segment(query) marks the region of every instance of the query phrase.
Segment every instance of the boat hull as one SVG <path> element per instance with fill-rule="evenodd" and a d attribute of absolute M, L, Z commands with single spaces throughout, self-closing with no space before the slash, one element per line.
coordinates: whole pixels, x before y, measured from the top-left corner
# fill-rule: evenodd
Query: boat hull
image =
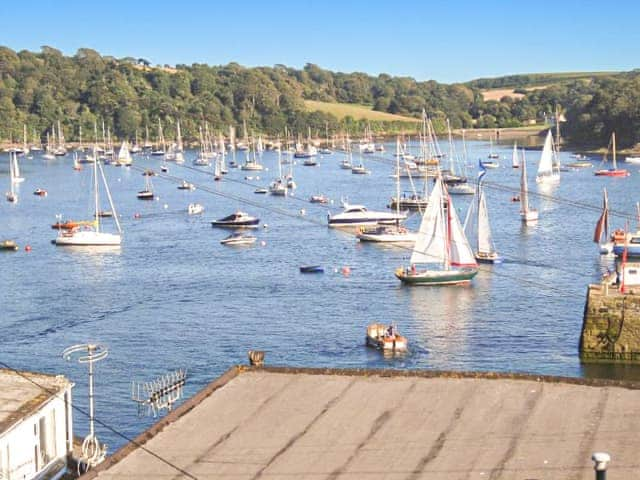
<path fill-rule="evenodd" d="M 627 252 L 627 256 L 634 257 L 640 257 L 640 245 L 636 244 L 629 244 L 625 245 L 625 243 L 616 243 L 613 247 L 613 253 L 617 256 L 622 257 L 626 247 Z"/>
<path fill-rule="evenodd" d="M 476 275 L 478 271 L 474 268 L 468 268 L 457 270 L 435 270 L 417 271 L 413 272 L 402 267 L 397 269 L 395 273 L 396 277 L 404 283 L 411 285 L 437 286 L 440 285 L 451 285 L 469 283 Z"/>
<path fill-rule="evenodd" d="M 614 170 L 613 169 L 609 170 L 599 170 L 593 173 L 596 176 L 619 177 L 626 177 L 630 175 L 630 173 L 626 170 L 622 169 L 618 169 Z"/>
<path fill-rule="evenodd" d="M 54 241 L 55 245 L 64 246 L 117 246 L 121 245 L 121 236 L 117 234 L 106 233 L 102 232 L 84 231 L 77 232 L 64 233 L 58 236 Z"/>

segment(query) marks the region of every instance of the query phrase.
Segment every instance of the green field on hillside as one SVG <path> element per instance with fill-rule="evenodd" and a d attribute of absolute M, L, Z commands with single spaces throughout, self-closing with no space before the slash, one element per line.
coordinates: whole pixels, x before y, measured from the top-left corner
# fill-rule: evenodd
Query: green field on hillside
<path fill-rule="evenodd" d="M 308 111 L 319 111 L 331 114 L 335 116 L 339 119 L 350 116 L 357 120 L 361 119 L 375 121 L 398 122 L 409 122 L 413 123 L 420 122 L 420 119 L 371 110 L 371 106 L 355 104 L 325 102 L 309 100 L 304 101 L 305 106 Z"/>

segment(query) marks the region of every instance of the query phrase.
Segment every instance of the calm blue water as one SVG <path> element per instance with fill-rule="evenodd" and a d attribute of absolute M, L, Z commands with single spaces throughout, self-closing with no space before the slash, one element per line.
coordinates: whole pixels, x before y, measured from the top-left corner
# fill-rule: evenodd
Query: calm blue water
<path fill-rule="evenodd" d="M 139 169 L 104 167 L 126 233 L 121 251 L 97 253 L 51 246 L 56 232 L 49 228 L 59 214 L 76 220 L 89 216 L 91 169 L 73 172 L 70 157 L 47 161 L 40 158 L 20 159 L 24 177 L 17 206 L 0 201 L 0 238 L 10 238 L 33 251 L 0 254 L 1 360 L 16 368 L 65 374 L 76 382 L 75 403 L 86 408 L 86 367 L 64 361 L 59 354 L 67 345 L 96 341 L 107 345 L 111 355 L 97 366 L 97 417 L 131 437 L 152 423 L 152 419 L 139 419 L 130 397 L 131 380 L 148 380 L 180 366 L 189 370 L 188 396 L 235 363 L 245 363 L 248 349 L 265 349 L 267 363 L 306 366 L 517 371 L 574 376 L 593 375 L 638 377 L 637 369 L 585 368 L 580 365 L 577 351 L 587 284 L 597 280 L 610 261 L 600 258 L 590 236 L 599 213 L 586 207 L 532 196 L 532 203 L 542 211 L 538 226 L 522 227 L 517 204 L 509 202 L 519 184 L 519 171 L 510 168 L 511 146 L 497 146 L 503 167 L 487 172 L 487 194 L 495 242 L 506 259 L 503 265 L 484 267 L 469 287 L 403 288 L 393 275 L 394 268 L 408 262 L 408 250 L 358 243 L 352 235 L 326 228 L 326 212 L 337 209 L 341 195 L 372 209 L 383 209 L 395 191 L 391 153 L 364 157 L 372 175 L 361 176 L 339 169 L 340 153 L 320 158 L 318 167 L 294 166 L 294 175 L 299 187 L 291 199 L 254 195 L 255 186 L 266 186 L 277 171 L 276 155 L 266 151 L 262 161 L 270 170 L 258 173 L 234 170 L 220 183 L 191 167 L 192 151 L 184 167 L 169 163 L 169 174 L 246 202 L 198 190 L 192 192 L 177 190 L 175 181 L 153 178 L 159 201 L 140 202 L 135 193 L 145 185 Z M 602 187 L 607 185 L 612 209 L 633 215 L 640 173 L 634 168 L 627 179 L 594 178 L 592 169 L 563 173 L 561 184 L 545 194 L 598 208 Z M 258 243 L 246 248 L 224 247 L 218 243 L 229 232 L 212 228 L 208 222 L 240 209 L 258 216 L 269 227 L 257 229 Z M 395 321 L 410 341 L 411 353 L 402 358 L 388 359 L 362 345 L 367 323 Z M 488 142 L 469 142 L 469 164 L 490 152 Z M 8 156 L 0 156 L 0 191 L 8 190 Z M 323 264 L 326 274 L 302 276 L 297 269 L 304 264 Z M 332 206 L 309 204 L 308 196 L 322 192 L 336 201 Z M 539 152 L 528 152 L 531 191 L 537 191 L 534 179 Z M 114 449 L 125 441 L 100 427 L 97 434 Z M 204 215 L 188 217 L 186 207 L 192 201 L 205 205 Z M 159 169 L 159 159 L 139 157 L 134 166 Z M 86 434 L 87 420 L 76 413 L 76 435 Z M 469 198 L 453 198 L 463 219 Z M 45 199 L 31 194 L 37 187 L 49 190 Z M 352 274 L 348 278 L 335 271 L 349 265 Z M 562 153 L 562 160 L 570 163 L 569 153 Z M 616 217 L 616 226 L 623 226 L 624 219 Z M 407 222 L 417 228 L 418 217 Z"/>

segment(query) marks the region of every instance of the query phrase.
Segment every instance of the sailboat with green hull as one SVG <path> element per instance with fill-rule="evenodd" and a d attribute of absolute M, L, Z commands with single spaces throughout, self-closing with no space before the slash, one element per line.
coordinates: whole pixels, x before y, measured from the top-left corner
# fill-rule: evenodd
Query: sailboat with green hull
<path fill-rule="evenodd" d="M 449 285 L 469 283 L 478 271 L 478 265 L 446 188 L 440 175 L 429 197 L 428 206 L 424 213 L 410 261 L 410 267 L 399 267 L 395 272 L 396 277 L 404 283 L 412 285 Z M 417 268 L 426 264 L 426 268 Z"/>

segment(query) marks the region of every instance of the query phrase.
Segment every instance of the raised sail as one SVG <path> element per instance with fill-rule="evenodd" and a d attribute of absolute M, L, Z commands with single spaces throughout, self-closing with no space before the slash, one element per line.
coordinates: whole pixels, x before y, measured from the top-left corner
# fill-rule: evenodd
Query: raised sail
<path fill-rule="evenodd" d="M 557 183 L 560 179 L 558 166 L 553 166 L 558 163 L 554 161 L 554 157 L 553 136 L 550 129 L 545 140 L 545 141 L 539 163 L 536 179 L 536 183 Z"/>
<path fill-rule="evenodd" d="M 445 227 L 445 219 L 442 205 L 444 196 L 444 189 L 442 180 L 438 179 L 429 197 L 428 205 L 423 216 L 415 245 L 410 260 L 410 264 L 439 263 L 444 264 L 447 260 L 447 237 Z"/>
<path fill-rule="evenodd" d="M 514 142 L 513 150 L 512 155 L 512 168 L 519 168 L 520 164 L 519 165 L 519 160 L 517 148 L 517 142 Z"/>
<path fill-rule="evenodd" d="M 484 191 L 480 188 L 480 193 L 478 217 L 478 253 L 488 254 L 493 252 L 493 244 L 486 201 Z"/>
<path fill-rule="evenodd" d="M 464 233 L 458 217 L 449 197 L 448 206 L 449 236 L 450 264 L 454 266 L 465 267 L 477 267 L 477 263 L 470 245 Z"/>

